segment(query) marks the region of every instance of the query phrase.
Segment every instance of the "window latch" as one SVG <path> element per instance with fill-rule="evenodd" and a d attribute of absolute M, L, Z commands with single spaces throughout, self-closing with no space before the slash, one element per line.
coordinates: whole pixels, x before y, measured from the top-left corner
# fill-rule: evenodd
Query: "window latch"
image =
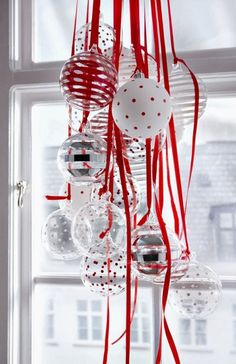
<path fill-rule="evenodd" d="M 19 208 L 23 208 L 23 206 L 24 200 L 23 202 L 24 197 L 28 184 L 25 180 L 22 180 L 18 182 L 16 186 L 17 187 L 18 195 L 18 206 Z"/>

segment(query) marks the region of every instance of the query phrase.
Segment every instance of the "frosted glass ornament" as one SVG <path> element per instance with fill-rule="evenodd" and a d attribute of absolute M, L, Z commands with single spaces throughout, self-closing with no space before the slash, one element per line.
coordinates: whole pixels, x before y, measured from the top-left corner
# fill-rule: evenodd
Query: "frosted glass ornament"
<path fill-rule="evenodd" d="M 104 23 L 101 21 L 99 25 L 98 34 L 98 46 L 102 53 L 105 57 L 111 60 L 112 59 L 113 49 L 116 37 L 115 38 L 115 33 L 114 28 L 113 28 L 108 24 Z M 75 42 L 75 49 L 76 53 L 79 53 L 89 49 L 90 44 L 92 25 L 91 23 L 83 25 L 76 33 Z"/>
<path fill-rule="evenodd" d="M 181 64 L 182 63 L 178 63 L 172 66 L 172 70 L 169 79 L 172 105 L 175 123 L 177 125 L 186 125 L 194 122 L 194 112 L 195 102 L 194 87 L 193 83 L 192 78 L 186 67 Z M 203 114 L 206 108 L 207 100 L 207 92 L 206 87 L 204 83 L 200 78 L 201 77 L 196 76 L 198 81 L 199 89 L 199 112 L 198 117 L 200 118 Z"/>
<path fill-rule="evenodd" d="M 64 211 L 67 217 L 71 220 L 72 220 L 79 209 L 80 208 L 90 201 L 91 195 L 92 185 L 87 185 L 81 184 L 83 185 L 72 185 L 70 186 L 71 190 L 71 200 L 66 199 L 64 200 L 60 200 L 58 201 L 60 209 Z M 59 196 L 66 196 L 68 192 L 68 187 L 66 183 L 61 186 L 59 193 Z"/>
<path fill-rule="evenodd" d="M 102 55 L 97 53 L 96 49 L 90 51 L 77 54 L 71 57 L 63 66 L 60 76 L 60 84 L 62 93 L 65 99 L 71 106 L 84 111 L 91 111 L 103 109 L 106 106 L 111 102 L 116 91 L 117 85 L 117 73 L 115 68 L 111 62 Z"/>
<path fill-rule="evenodd" d="M 124 84 L 118 91 L 113 99 L 112 108 L 113 118 L 117 125 L 123 133 L 131 137 L 138 138 L 154 138 L 160 131 L 166 127 L 169 122 L 171 114 L 171 107 L 170 98 L 168 93 L 161 84 L 157 84 L 154 80 L 142 78 L 135 78 Z"/>
<path fill-rule="evenodd" d="M 179 281 L 172 283 L 169 295 L 169 301 L 174 310 L 185 317 L 197 319 L 205 317 L 215 311 L 218 305 L 220 299 L 222 286 L 219 278 L 213 270 L 207 266 L 194 260 L 191 260 L 186 274 Z"/>
<path fill-rule="evenodd" d="M 155 225 L 151 222 L 147 222 L 146 224 L 137 228 L 133 234 L 132 254 L 133 262 L 133 268 L 140 279 L 150 281 L 155 284 L 164 284 L 165 275 L 167 270 L 167 249 L 159 226 Z M 182 245 L 176 234 L 167 228 L 167 232 L 169 240 L 171 252 L 171 282 L 180 279 L 186 272 L 188 265 L 188 260 Z"/>
<path fill-rule="evenodd" d="M 110 269 L 108 269 L 108 260 L 104 251 L 104 259 L 99 259 L 95 258 L 96 254 L 97 253 L 93 254 L 93 247 L 89 252 L 89 256 L 83 258 L 81 265 L 81 279 L 83 283 L 91 292 L 104 296 L 112 296 L 120 294 L 125 291 L 126 283 L 126 256 L 124 251 L 115 251 L 110 260 Z"/>
<path fill-rule="evenodd" d="M 101 177 L 101 173 L 102 174 L 106 165 L 106 144 L 102 138 L 94 135 L 90 133 L 85 132 L 85 133 L 76 134 L 66 139 L 59 149 L 57 157 L 58 167 L 65 179 L 72 184 L 79 184 L 83 183 L 85 184 L 92 183 Z"/>
<path fill-rule="evenodd" d="M 71 235 L 71 221 L 66 215 L 64 211 L 59 209 L 50 214 L 47 218 L 42 228 L 42 242 L 44 246 L 49 253 L 54 259 L 61 260 L 72 260 L 80 258 L 80 253 L 75 245 Z"/>
<path fill-rule="evenodd" d="M 100 199 L 102 200 L 89 202 L 77 211 L 72 224 L 72 235 L 78 250 L 80 250 L 82 254 L 89 256 L 89 252 L 95 252 L 90 248 L 96 247 L 97 258 L 103 256 L 104 252 L 104 246 L 109 245 L 114 251 L 123 249 L 125 247 L 126 241 L 125 237 L 126 229 L 125 219 L 122 210 L 115 206 L 115 205 L 104 198 Z"/>
<path fill-rule="evenodd" d="M 133 77 L 137 68 L 137 64 L 134 49 L 132 48 L 122 47 L 119 60 L 119 70 L 118 79 L 119 87 L 121 87 L 124 83 L 128 82 L 131 77 Z M 155 60 L 152 56 L 149 55 L 147 56 L 148 60 L 149 74 L 149 78 L 153 78 L 156 79 L 157 77 L 157 64 Z"/>

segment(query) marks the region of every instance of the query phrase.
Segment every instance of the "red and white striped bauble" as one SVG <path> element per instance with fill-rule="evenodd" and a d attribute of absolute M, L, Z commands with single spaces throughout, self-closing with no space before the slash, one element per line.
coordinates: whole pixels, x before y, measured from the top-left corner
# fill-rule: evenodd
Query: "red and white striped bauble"
<path fill-rule="evenodd" d="M 63 95 L 66 101 L 73 107 L 86 111 L 100 110 L 111 102 L 116 91 L 117 83 L 117 73 L 112 63 L 102 55 L 92 50 L 93 51 L 79 53 L 71 57 L 64 65 L 61 71 L 60 78 L 60 84 Z"/>

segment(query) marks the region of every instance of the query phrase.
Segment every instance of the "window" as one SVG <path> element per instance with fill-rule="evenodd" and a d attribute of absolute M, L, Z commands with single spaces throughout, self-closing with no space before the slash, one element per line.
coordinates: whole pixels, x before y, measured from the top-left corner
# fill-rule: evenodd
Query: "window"
<path fill-rule="evenodd" d="M 131 334 L 131 340 L 132 344 L 146 345 L 150 345 L 151 335 L 151 318 L 147 302 L 143 301 L 140 302 L 138 302 L 136 309 L 135 315 L 132 323 Z"/>
<path fill-rule="evenodd" d="M 102 302 L 98 300 L 87 301 L 81 300 L 77 300 L 77 312 L 78 334 L 78 340 L 103 341 L 103 328 L 104 330 L 103 321 L 104 315 L 102 311 Z"/>
<path fill-rule="evenodd" d="M 236 347 L 236 304 L 233 304 L 232 307 L 232 318 L 233 334 L 233 347 Z"/>
<path fill-rule="evenodd" d="M 192 346 L 206 346 L 207 344 L 207 321 L 205 320 L 196 320 L 184 319 L 180 319 L 179 322 L 179 340 L 181 345 Z"/>
<path fill-rule="evenodd" d="M 236 256 L 236 204 L 228 204 L 230 205 L 217 206 L 213 206 L 211 209 L 210 217 L 213 221 L 215 233 L 214 236 L 216 240 L 217 254 L 219 260 L 221 259 L 224 261 L 231 261 L 235 260 Z"/>
<path fill-rule="evenodd" d="M 54 339 L 55 333 L 55 322 L 54 307 L 54 303 L 53 299 L 50 299 L 48 302 L 46 315 L 45 318 L 45 338 L 46 340 L 50 340 Z"/>

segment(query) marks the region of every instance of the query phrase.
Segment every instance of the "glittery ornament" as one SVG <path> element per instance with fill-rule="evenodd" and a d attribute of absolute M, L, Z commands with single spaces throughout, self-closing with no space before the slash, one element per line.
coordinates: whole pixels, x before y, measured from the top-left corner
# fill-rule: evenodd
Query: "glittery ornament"
<path fill-rule="evenodd" d="M 112 247 L 114 252 L 123 248 L 126 243 L 125 235 L 126 231 L 125 224 L 125 219 L 122 210 L 117 207 L 105 198 L 101 198 L 101 200 L 88 203 L 78 210 L 77 214 L 76 214 L 72 224 L 72 235 L 76 245 L 81 252 L 85 255 L 89 255 L 89 252 L 96 252 L 96 255 L 101 257 L 104 253 L 104 246 L 107 246 L 107 239 L 109 239 L 109 247 Z M 91 248 L 96 247 L 96 250 Z"/>
<path fill-rule="evenodd" d="M 115 32 L 113 28 L 108 24 L 101 22 L 100 23 L 98 31 L 98 46 L 104 56 L 109 59 L 112 59 L 113 49 L 116 37 L 115 36 Z M 90 44 L 92 25 L 91 23 L 83 25 L 76 33 L 75 44 L 75 49 L 76 53 L 79 53 L 85 51 L 83 50 L 87 50 Z"/>
<path fill-rule="evenodd" d="M 179 281 L 172 283 L 169 296 L 169 301 L 172 306 L 178 313 L 187 317 L 196 319 L 204 317 L 214 312 L 219 302 L 221 294 L 221 281 L 215 272 L 207 266 L 194 260 L 191 260 L 186 274 Z"/>
<path fill-rule="evenodd" d="M 42 242 L 47 250 L 54 259 L 61 260 L 71 260 L 80 258 L 80 253 L 75 245 L 71 235 L 71 221 L 66 215 L 64 211 L 59 209 L 50 214 L 46 220 L 43 226 L 42 231 Z"/>
<path fill-rule="evenodd" d="M 91 248 L 89 252 L 89 257 L 84 257 L 81 264 L 81 278 L 83 283 L 91 292 L 99 294 L 103 296 L 112 296 L 117 295 L 125 291 L 126 283 L 126 256 L 123 251 L 115 252 L 110 259 L 110 267 L 108 270 L 108 257 L 107 259 L 104 250 L 104 259 L 98 259 L 93 257 L 97 255 L 95 251 L 93 255 L 93 248 Z"/>

